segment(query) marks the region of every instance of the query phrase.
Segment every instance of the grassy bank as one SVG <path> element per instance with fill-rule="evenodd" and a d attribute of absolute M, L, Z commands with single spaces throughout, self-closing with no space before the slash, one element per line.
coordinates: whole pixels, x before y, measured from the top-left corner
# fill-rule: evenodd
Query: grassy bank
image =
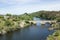
<path fill-rule="evenodd" d="M 55 31 L 51 36 L 50 34 L 47 38 L 47 40 L 60 40 L 60 23 L 54 23 L 56 24 L 52 24 L 53 31 L 54 29 Z"/>
<path fill-rule="evenodd" d="M 32 17 L 31 16 L 27 14 L 17 15 L 5 14 L 7 15 L 0 15 L 0 34 L 2 34 L 2 35 L 7 33 L 13 31 L 17 30 L 21 28 L 20 23 L 23 27 L 23 28 L 28 26 L 29 25 L 31 24 L 27 23 L 29 21 L 26 22 L 26 20 L 32 20 Z M 23 21 L 24 19 L 25 21 Z M 23 22 L 23 23 L 22 24 L 22 22 Z"/>
<path fill-rule="evenodd" d="M 47 39 L 48 40 L 60 40 L 60 30 L 56 30 L 53 34 L 48 36 Z"/>

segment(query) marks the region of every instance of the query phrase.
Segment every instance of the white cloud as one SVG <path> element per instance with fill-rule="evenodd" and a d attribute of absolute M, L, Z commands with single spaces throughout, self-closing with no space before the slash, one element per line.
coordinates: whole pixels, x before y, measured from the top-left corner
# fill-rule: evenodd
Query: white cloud
<path fill-rule="evenodd" d="M 1 14 L 6 13 L 17 14 L 21 14 L 27 12 L 28 12 L 28 13 L 37 11 L 42 10 L 60 10 L 60 2 L 57 2 L 57 0 L 53 2 L 49 3 L 45 2 L 41 2 L 41 5 L 40 2 L 42 0 L 0 0 L 0 3 L 4 3 L 4 5 L 7 4 L 11 4 L 11 6 L 8 7 L 8 6 L 1 8 L 0 7 L 0 12 Z M 30 6 L 28 3 L 36 3 L 34 2 L 38 3 L 39 1 L 39 4 L 31 4 Z M 12 4 L 16 4 L 18 5 L 13 5 L 13 7 Z M 24 3 L 27 3 L 29 5 L 27 5 Z M 25 5 L 20 5 L 23 4 L 25 4 Z M 58 0 L 58 1 L 59 1 L 60 0 Z"/>
<path fill-rule="evenodd" d="M 15 6 L 8 8 L 10 7 L 2 9 L 1 10 L 0 12 L 3 13 L 9 13 L 13 14 L 11 13 L 16 14 L 21 14 L 27 12 L 29 13 L 34 12 L 41 10 L 60 10 L 60 4 L 56 3 L 58 4 L 53 4 L 41 5 L 31 5 L 27 6 L 29 5 L 25 6 Z"/>
<path fill-rule="evenodd" d="M 36 2 L 40 0 L 0 0 L 0 3 L 9 4 L 13 4 L 20 3 L 21 4 L 25 3 Z"/>

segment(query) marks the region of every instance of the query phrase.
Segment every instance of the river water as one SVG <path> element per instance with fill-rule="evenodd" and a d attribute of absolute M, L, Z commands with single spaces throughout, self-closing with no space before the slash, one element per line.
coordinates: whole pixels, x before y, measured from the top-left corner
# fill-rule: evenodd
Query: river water
<path fill-rule="evenodd" d="M 16 31 L 9 33 L 5 34 L 7 35 L 0 36 L 0 40 L 46 40 L 46 39 L 48 35 L 53 33 L 54 31 L 55 30 L 50 30 L 49 32 L 48 27 L 50 27 L 50 24 L 41 25 L 38 21 L 36 24 L 37 25 L 30 25 L 30 26 Z"/>

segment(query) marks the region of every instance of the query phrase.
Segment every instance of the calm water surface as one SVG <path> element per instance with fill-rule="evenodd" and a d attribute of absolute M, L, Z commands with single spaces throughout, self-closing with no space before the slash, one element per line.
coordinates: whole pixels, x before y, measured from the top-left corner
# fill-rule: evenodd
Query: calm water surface
<path fill-rule="evenodd" d="M 0 36 L 0 40 L 46 40 L 46 38 L 48 35 L 53 33 L 54 31 L 53 30 L 49 31 L 48 28 L 50 25 L 49 24 L 41 25 L 38 23 L 36 25 L 32 25 L 29 27 L 21 29 L 22 30 L 15 31 L 11 33 L 9 33 L 3 36 Z"/>

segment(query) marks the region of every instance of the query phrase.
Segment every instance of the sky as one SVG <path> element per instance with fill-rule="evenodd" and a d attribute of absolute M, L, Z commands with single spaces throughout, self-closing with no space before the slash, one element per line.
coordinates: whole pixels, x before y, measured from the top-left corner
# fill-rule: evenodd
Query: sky
<path fill-rule="evenodd" d="M 0 14 L 5 14 L 9 13 L 13 14 L 17 14 L 30 13 L 43 10 L 53 11 L 51 10 L 55 11 L 59 11 L 60 9 L 60 0 L 0 0 Z"/>

